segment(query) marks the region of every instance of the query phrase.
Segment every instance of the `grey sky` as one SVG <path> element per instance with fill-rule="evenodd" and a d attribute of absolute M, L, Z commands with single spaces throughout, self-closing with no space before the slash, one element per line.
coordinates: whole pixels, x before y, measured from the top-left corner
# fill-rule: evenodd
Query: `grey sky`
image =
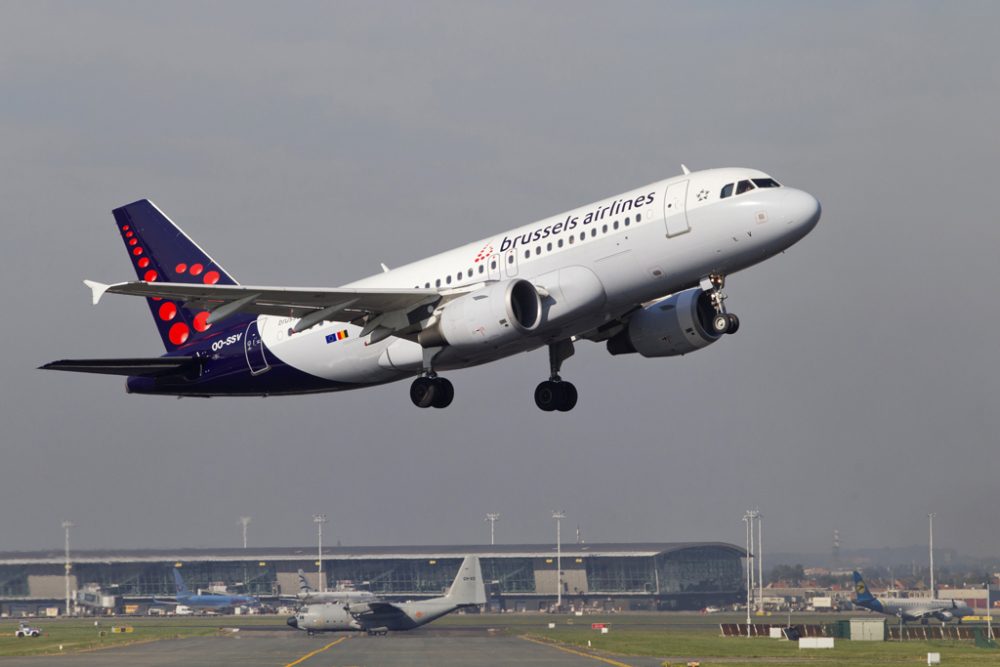
<path fill-rule="evenodd" d="M 528 542 L 552 540 L 551 508 L 562 507 L 587 540 L 743 540 L 742 511 L 759 504 L 773 550 L 826 550 L 837 527 L 846 547 L 913 544 L 925 540 L 927 511 L 937 511 L 936 543 L 973 554 L 997 553 L 998 416 L 996 257 L 1000 236 L 992 197 L 998 177 L 1000 82 L 996 3 L 601 3 L 299 3 L 295 5 L 5 2 L 0 9 L 0 263 L 2 275 L 0 550 L 57 546 L 62 518 L 74 519 L 79 547 L 238 545 L 238 515 L 252 514 L 252 544 L 309 544 L 313 538 L 312 512 L 330 514 L 329 533 L 349 545 L 487 541 L 486 511 L 500 511 L 499 540 Z M 451 247 L 679 172 L 681 161 L 692 167 L 753 166 L 818 196 L 825 212 L 816 231 L 784 255 L 729 279 L 730 305 L 743 322 L 739 335 L 681 359 L 611 358 L 601 346 L 583 343 L 563 371 L 581 390 L 579 407 L 568 415 L 540 413 L 530 395 L 548 369 L 544 350 L 452 375 L 458 398 L 446 412 L 413 409 L 404 383 L 355 392 L 295 398 L 183 400 L 126 396 L 120 379 L 37 372 L 35 366 L 56 358 L 161 354 L 161 347 L 141 301 L 111 296 L 94 309 L 79 279 L 122 280 L 132 275 L 112 226 L 111 208 L 147 195 L 241 280 L 260 284 L 335 285 Z"/>

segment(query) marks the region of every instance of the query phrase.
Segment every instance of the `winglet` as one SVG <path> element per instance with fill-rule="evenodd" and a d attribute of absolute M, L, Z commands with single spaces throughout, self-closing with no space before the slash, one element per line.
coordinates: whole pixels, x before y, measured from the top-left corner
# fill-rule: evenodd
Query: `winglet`
<path fill-rule="evenodd" d="M 690 170 L 689 169 L 686 165 L 682 163 L 681 167 L 684 175 L 688 175 L 690 174 Z"/>
<path fill-rule="evenodd" d="M 97 305 L 105 292 L 109 289 L 110 285 L 88 280 L 83 280 L 83 283 L 92 290 L 92 301 L 93 305 Z"/>
<path fill-rule="evenodd" d="M 384 273 L 385 272 L 389 272 L 390 270 L 390 268 L 384 263 L 380 262 L 380 265 Z"/>

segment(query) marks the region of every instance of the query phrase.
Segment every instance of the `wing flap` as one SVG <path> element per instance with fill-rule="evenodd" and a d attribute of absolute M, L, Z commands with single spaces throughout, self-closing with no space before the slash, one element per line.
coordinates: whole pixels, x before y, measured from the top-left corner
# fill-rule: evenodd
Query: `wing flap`
<path fill-rule="evenodd" d="M 87 359 L 74 359 L 54 361 L 41 366 L 40 369 L 129 376 L 143 376 L 152 377 L 176 374 L 195 369 L 200 363 L 196 357 L 156 357 L 152 358 Z"/>
<path fill-rule="evenodd" d="M 377 315 L 396 311 L 407 312 L 419 307 L 437 302 L 441 297 L 437 291 L 418 289 L 365 289 L 309 287 L 305 288 L 234 285 L 206 285 L 134 281 L 105 286 L 102 292 L 148 297 L 157 297 L 197 304 L 210 310 L 224 308 L 226 304 L 240 302 L 239 311 L 245 313 L 302 317 L 317 311 L 329 309 L 329 321 L 351 322 L 364 315 Z M 332 308 L 339 305 L 344 308 Z"/>

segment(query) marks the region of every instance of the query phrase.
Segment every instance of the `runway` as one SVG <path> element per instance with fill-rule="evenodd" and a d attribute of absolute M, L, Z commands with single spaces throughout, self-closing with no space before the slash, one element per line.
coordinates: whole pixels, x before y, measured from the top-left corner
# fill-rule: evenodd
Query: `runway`
<path fill-rule="evenodd" d="M 0 667 L 15 665 L 30 667 L 215 667 L 229 665 L 244 667 L 465 667 L 471 665 L 514 665 L 528 667 L 599 667 L 606 664 L 615 667 L 658 667 L 662 662 L 654 658 L 638 658 L 589 653 L 584 649 L 561 647 L 529 640 L 521 637 L 429 630 L 378 637 L 358 635 L 320 635 L 309 637 L 301 633 L 285 632 L 251 632 L 232 637 L 208 637 L 162 641 L 72 655 L 0 658 Z"/>

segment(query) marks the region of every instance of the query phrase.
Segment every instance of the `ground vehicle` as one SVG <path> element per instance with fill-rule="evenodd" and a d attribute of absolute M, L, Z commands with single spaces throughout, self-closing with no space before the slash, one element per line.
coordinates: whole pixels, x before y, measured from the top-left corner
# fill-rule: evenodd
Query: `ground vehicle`
<path fill-rule="evenodd" d="M 30 637 L 39 637 L 43 632 L 41 628 L 33 627 L 22 622 L 18 624 L 18 628 L 15 632 L 15 637 L 21 638 Z"/>

